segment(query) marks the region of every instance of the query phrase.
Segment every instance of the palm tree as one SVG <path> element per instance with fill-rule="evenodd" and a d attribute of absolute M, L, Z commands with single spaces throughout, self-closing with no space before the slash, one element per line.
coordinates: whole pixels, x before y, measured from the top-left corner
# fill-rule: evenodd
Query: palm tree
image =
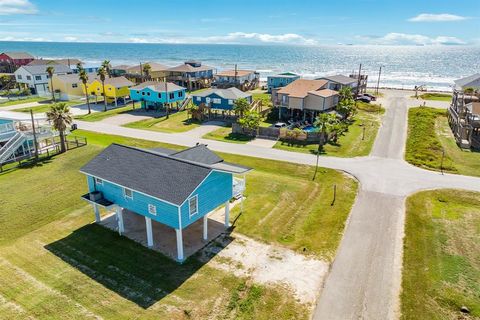
<path fill-rule="evenodd" d="M 111 68 L 110 60 L 104 60 L 101 65 L 101 67 L 103 67 L 108 75 L 109 78 L 111 78 L 111 72 L 112 66 Z"/>
<path fill-rule="evenodd" d="M 52 94 L 52 100 L 55 101 L 55 98 L 53 84 L 53 75 L 55 71 L 54 67 L 52 66 L 48 66 L 46 69 L 46 71 L 50 79 L 50 87 Z"/>
<path fill-rule="evenodd" d="M 107 100 L 105 90 L 105 84 L 106 74 L 106 69 L 102 66 L 101 66 L 98 71 L 97 74 L 99 76 L 102 83 L 102 89 L 104 100 L 104 111 L 107 111 Z"/>
<path fill-rule="evenodd" d="M 238 99 L 234 102 L 234 106 L 233 108 L 235 112 L 235 113 L 239 113 L 241 119 L 243 117 L 244 113 L 248 111 L 250 109 L 250 105 L 246 99 L 244 98 L 240 98 L 242 99 Z"/>
<path fill-rule="evenodd" d="M 142 70 L 145 75 L 146 80 L 150 80 L 150 77 L 151 67 L 149 63 L 145 63 L 142 68 Z"/>
<path fill-rule="evenodd" d="M 53 128 L 59 132 L 60 138 L 61 149 L 61 153 L 65 153 L 66 149 L 65 133 L 67 126 L 71 124 L 73 120 L 72 114 L 70 113 L 70 109 L 66 103 L 55 103 L 46 114 L 49 121 L 51 121 L 53 125 Z"/>
<path fill-rule="evenodd" d="M 86 100 L 87 101 L 88 113 L 89 115 L 91 112 L 91 110 L 89 102 L 89 97 L 87 85 L 88 79 L 89 79 L 85 69 L 82 68 L 80 62 L 77 66 L 77 68 L 79 71 L 79 78 L 82 82 L 84 87 Z"/>

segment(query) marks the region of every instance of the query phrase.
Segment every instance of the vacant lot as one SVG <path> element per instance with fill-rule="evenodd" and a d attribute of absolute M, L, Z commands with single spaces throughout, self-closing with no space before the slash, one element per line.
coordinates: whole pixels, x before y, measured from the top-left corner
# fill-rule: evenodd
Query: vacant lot
<path fill-rule="evenodd" d="M 421 167 L 434 170 L 441 170 L 443 157 L 443 170 L 449 172 L 467 175 L 480 176 L 480 153 L 461 149 L 456 144 L 448 124 L 445 110 L 426 107 L 418 107 L 409 109 L 408 139 L 407 137 L 405 160 L 412 164 Z"/>
<path fill-rule="evenodd" d="M 34 102 L 45 101 L 45 100 L 49 101 L 48 98 L 40 97 L 34 96 L 36 97 L 31 97 L 18 99 L 12 100 L 6 100 L 2 102 L 0 102 L 0 108 L 2 107 L 20 104 L 24 104 Z"/>
<path fill-rule="evenodd" d="M 96 121 L 100 121 L 109 117 L 117 115 L 128 112 L 132 110 L 133 110 L 133 105 L 129 103 L 126 106 L 114 108 L 112 109 L 111 107 L 107 108 L 107 111 L 92 112 L 91 114 L 85 114 L 77 116 L 74 118 L 76 119 L 84 121 L 94 122 Z M 93 104 L 90 105 L 93 106 Z"/>
<path fill-rule="evenodd" d="M 456 190 L 437 190 L 418 193 L 408 198 L 407 205 L 404 247 L 403 278 L 401 299 L 403 319 L 480 319 L 480 193 L 467 192 Z M 470 315 L 461 313 L 461 307 L 468 307 Z"/>
<path fill-rule="evenodd" d="M 123 125 L 126 127 L 140 129 L 170 133 L 185 132 L 200 126 L 200 123 L 196 121 L 191 119 L 186 110 L 179 112 L 170 114 L 168 120 L 164 115 L 163 117 L 147 119 L 134 122 Z"/>
<path fill-rule="evenodd" d="M 112 141 L 147 148 L 160 146 L 174 148 L 179 147 L 147 141 L 94 133 L 77 130 L 74 134 L 87 137 L 90 144 L 32 167 L 15 170 L 0 176 L 3 193 L 10 195 L 1 199 L 0 222 L 0 312 L 7 318 L 99 318 L 233 319 L 307 319 L 309 307 L 295 301 L 288 289 L 257 284 L 249 278 L 239 277 L 202 263 L 195 256 L 181 266 L 157 253 L 101 227 L 90 223 L 93 219 L 92 209 L 78 197 L 86 191 L 85 177 L 77 170 Z M 231 216 L 237 230 L 260 240 L 278 243 L 301 252 L 331 259 L 340 240 L 346 218 L 354 200 L 357 186 L 355 181 L 334 170 L 321 169 L 316 181 L 311 181 L 314 168 L 285 163 L 232 155 L 224 155 L 226 160 L 254 167 L 254 171 L 247 176 L 247 196 L 244 213 L 239 216 L 238 208 L 234 208 Z M 337 200 L 332 206 L 332 185 L 337 184 Z"/>
<path fill-rule="evenodd" d="M 252 138 L 246 135 L 234 133 L 232 133 L 232 127 L 230 126 L 224 126 L 226 127 L 221 127 L 204 135 L 202 138 L 207 139 L 222 141 L 224 142 L 239 143 L 243 144 L 248 142 L 252 140 Z"/>
<path fill-rule="evenodd" d="M 51 102 L 49 103 L 48 103 L 37 106 L 15 109 L 16 112 L 24 112 L 29 113 L 31 109 L 34 113 L 44 113 L 50 110 L 50 108 L 56 103 Z M 68 106 L 72 106 L 82 104 L 84 103 L 80 101 L 57 101 L 57 103 L 64 103 Z"/>
<path fill-rule="evenodd" d="M 452 100 L 452 96 L 451 94 L 437 93 L 424 93 L 419 95 L 419 98 L 425 100 L 444 101 L 450 102 Z M 415 96 L 412 97 L 415 98 Z"/>

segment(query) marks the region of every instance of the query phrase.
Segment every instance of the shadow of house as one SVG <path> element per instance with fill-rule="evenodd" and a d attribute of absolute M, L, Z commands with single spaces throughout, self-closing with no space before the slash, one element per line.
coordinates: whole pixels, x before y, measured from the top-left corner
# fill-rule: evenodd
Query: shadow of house
<path fill-rule="evenodd" d="M 151 306 L 173 292 L 192 276 L 206 263 L 214 256 L 203 257 L 201 262 L 197 257 L 198 254 L 186 260 L 183 264 L 179 264 L 165 256 L 138 243 L 96 224 L 90 224 L 76 230 L 66 237 L 49 244 L 44 247 L 62 260 L 115 293 L 145 309 Z M 233 240 L 227 235 L 220 244 L 224 247 Z"/>

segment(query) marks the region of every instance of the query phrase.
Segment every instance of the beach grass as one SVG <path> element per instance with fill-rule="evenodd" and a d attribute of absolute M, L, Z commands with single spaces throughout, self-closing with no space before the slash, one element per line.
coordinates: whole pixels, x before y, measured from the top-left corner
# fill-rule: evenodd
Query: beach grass
<path fill-rule="evenodd" d="M 81 104 L 83 104 L 83 102 L 79 101 L 56 101 L 58 102 L 43 104 L 38 106 L 28 107 L 13 110 L 19 112 L 29 113 L 31 109 L 34 113 L 44 113 L 50 110 L 53 105 L 59 103 L 64 103 L 68 106 L 73 106 Z"/>
<path fill-rule="evenodd" d="M 448 124 L 445 110 L 426 107 L 417 107 L 409 110 L 408 134 L 406 146 L 405 160 L 414 165 L 424 168 L 439 171 L 442 169 L 442 157 L 443 159 L 443 170 L 447 172 L 456 173 L 465 175 L 480 176 L 480 152 L 476 152 L 467 150 L 463 150 L 457 146 Z"/>
<path fill-rule="evenodd" d="M 365 111 L 360 109 L 354 119 L 352 124 L 348 127 L 348 131 L 339 137 L 337 143 L 331 142 L 324 145 L 319 153 L 322 155 L 340 157 L 348 157 L 367 156 L 371 151 L 380 125 L 381 115 L 384 111 L 373 106 L 372 104 L 367 108 L 372 108 L 373 112 Z M 304 145 L 300 144 L 294 144 L 284 141 L 278 141 L 274 146 L 274 148 L 283 150 L 306 153 L 317 154 L 318 150 L 318 144 L 308 144 Z"/>
<path fill-rule="evenodd" d="M 230 126 L 225 126 L 217 129 L 206 134 L 202 136 L 202 138 L 207 139 L 215 140 L 224 142 L 237 143 L 244 144 L 253 139 L 252 137 L 242 134 L 232 133 L 232 127 Z"/>
<path fill-rule="evenodd" d="M 430 320 L 441 319 L 480 319 L 480 254 L 480 193 L 469 192 L 457 190 L 435 190 L 417 193 L 408 198 L 406 204 L 406 219 L 404 245 L 401 303 L 402 319 L 426 319 Z M 469 315 L 464 314 L 459 310 L 464 306 L 471 310 Z"/>
<path fill-rule="evenodd" d="M 146 130 L 171 133 L 185 132 L 193 129 L 200 126 L 199 122 L 191 119 L 189 116 L 187 111 L 179 111 L 181 112 L 171 113 L 168 119 L 164 116 L 157 118 L 146 119 L 133 122 L 123 125 L 126 127 Z"/>
<path fill-rule="evenodd" d="M 183 148 L 156 142 L 78 130 L 75 135 L 87 137 L 88 145 L 51 158 L 36 165 L 15 169 L 0 175 L 1 192 L 11 195 L 2 200 L 0 246 L 0 310 L 5 318 L 93 318 L 137 318 L 202 319 L 214 313 L 222 318 L 249 319 L 308 319 L 309 308 L 295 300 L 288 289 L 272 285 L 265 286 L 202 263 L 194 256 L 181 265 L 114 232 L 93 224 L 93 209 L 79 197 L 87 191 L 86 179 L 78 170 L 109 144 L 115 142 L 146 148 L 157 147 Z M 309 166 L 228 154 L 220 154 L 227 161 L 249 166 L 255 169 L 247 176 L 247 190 L 243 214 L 234 206 L 231 217 L 235 230 L 260 240 L 283 245 L 303 253 L 332 259 L 339 242 L 357 190 L 357 182 L 338 171 L 321 168 L 315 181 L 311 180 L 314 168 Z M 332 206 L 333 185 L 337 185 L 337 199 Z"/>
<path fill-rule="evenodd" d="M 425 100 L 442 101 L 450 102 L 452 100 L 452 96 L 451 94 L 439 93 L 424 93 L 417 96 L 421 99 Z M 412 98 L 415 98 L 415 96 L 412 96 Z"/>
<path fill-rule="evenodd" d="M 24 104 L 34 102 L 46 101 L 50 101 L 49 99 L 42 97 L 34 96 L 36 97 L 31 97 L 19 99 L 11 100 L 6 100 L 2 102 L 0 102 L 0 108 L 3 107 L 21 104 Z"/>

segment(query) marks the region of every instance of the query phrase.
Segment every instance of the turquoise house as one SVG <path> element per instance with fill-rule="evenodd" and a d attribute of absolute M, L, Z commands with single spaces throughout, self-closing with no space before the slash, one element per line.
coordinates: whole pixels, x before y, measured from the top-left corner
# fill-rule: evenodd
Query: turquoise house
<path fill-rule="evenodd" d="M 133 101 L 141 103 L 141 107 L 145 109 L 157 109 L 162 108 L 166 105 L 178 105 L 186 99 L 186 88 L 177 85 L 173 83 L 167 82 L 148 81 L 129 88 L 130 92 L 130 96 Z"/>
<path fill-rule="evenodd" d="M 192 102 L 198 106 L 202 104 L 209 107 L 213 109 L 228 110 L 233 110 L 234 105 L 236 100 L 241 99 L 246 99 L 251 105 L 252 101 L 252 94 L 244 92 L 234 87 L 226 89 L 209 89 L 192 95 Z"/>
<path fill-rule="evenodd" d="M 269 76 L 267 78 L 267 90 L 270 94 L 272 91 L 272 89 L 283 87 L 287 85 L 300 78 L 300 76 L 296 74 L 288 72 L 279 74 L 275 75 Z"/>
<path fill-rule="evenodd" d="M 125 146 L 117 144 L 112 144 L 79 170 L 87 176 L 88 193 L 81 197 L 93 205 L 96 221 L 101 222 L 99 207 L 115 211 L 119 234 L 125 233 L 124 217 L 125 212 L 142 216 L 145 218 L 147 246 L 151 248 L 154 246 L 152 220 L 174 229 L 176 235 L 177 253 L 176 260 L 180 262 L 185 260 L 182 231 L 198 220 L 203 219 L 203 240 L 208 238 L 208 214 L 221 206 L 225 205 L 225 227 L 229 226 L 230 199 L 242 197 L 245 187 L 245 174 L 251 169 L 239 165 L 228 163 L 201 144 L 182 151 L 176 151 L 164 148 L 148 150 Z M 243 179 L 234 176 L 243 175 Z"/>

